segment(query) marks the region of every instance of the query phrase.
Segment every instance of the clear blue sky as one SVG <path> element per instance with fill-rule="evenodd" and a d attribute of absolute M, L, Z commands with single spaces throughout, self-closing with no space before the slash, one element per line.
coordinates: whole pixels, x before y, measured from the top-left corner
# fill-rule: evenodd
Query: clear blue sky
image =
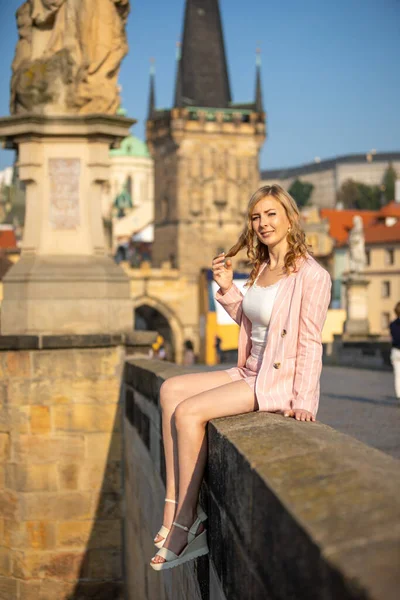
<path fill-rule="evenodd" d="M 268 118 L 268 137 L 261 155 L 261 168 L 293 166 L 311 161 L 317 156 L 324 158 L 355 152 L 400 150 L 400 0 L 220 0 L 231 84 L 234 101 L 250 101 L 254 95 L 255 49 L 259 41 L 262 48 L 262 72 L 264 97 Z M 128 29 L 130 51 L 122 66 L 119 80 L 123 87 L 123 103 L 130 116 L 139 119 L 132 132 L 144 139 L 144 123 L 147 113 L 149 58 L 154 56 L 156 60 L 156 90 L 158 107 L 171 107 L 175 70 L 175 44 L 182 31 L 184 0 L 133 0 Z M 23 0 L 0 0 L 0 115 L 8 116 L 10 69 L 17 37 L 14 13 Z M 13 153 L 0 149 L 0 170 L 13 162 Z"/>

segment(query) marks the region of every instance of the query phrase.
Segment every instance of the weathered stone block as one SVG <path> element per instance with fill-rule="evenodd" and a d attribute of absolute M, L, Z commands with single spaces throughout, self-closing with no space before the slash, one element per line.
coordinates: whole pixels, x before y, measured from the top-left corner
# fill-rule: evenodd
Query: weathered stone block
<path fill-rule="evenodd" d="M 120 381 L 118 377 L 112 376 L 114 377 L 105 377 L 93 379 L 84 379 L 72 382 L 71 383 L 68 397 L 70 402 L 76 404 L 87 404 L 91 403 L 96 404 L 113 404 L 118 402 L 119 394 Z M 57 392 L 58 384 L 57 387 L 53 389 L 54 398 L 57 399 L 57 396 L 62 397 L 61 390 L 59 394 L 54 394 Z"/>
<path fill-rule="evenodd" d="M 93 524 L 92 530 L 88 544 L 88 549 L 107 548 L 122 548 L 122 523 L 121 519 L 111 520 L 103 520 L 97 519 Z"/>
<path fill-rule="evenodd" d="M 122 435 L 114 431 L 107 433 L 89 433 L 85 436 L 86 448 L 86 457 L 89 459 L 96 459 L 100 461 L 105 460 L 109 461 L 116 460 L 120 460 L 122 457 Z"/>
<path fill-rule="evenodd" d="M 121 552 L 117 549 L 91 549 L 86 552 L 81 575 L 83 579 L 93 579 L 120 580 L 122 577 L 122 561 Z"/>
<path fill-rule="evenodd" d="M 117 402 L 119 397 L 119 387 L 120 383 L 118 377 L 102 377 L 100 376 L 82 379 L 66 379 L 64 375 L 62 379 L 32 380 L 13 380 L 9 382 L 8 393 L 9 403 L 15 406 L 30 404 L 48 406 L 62 404 L 112 404 Z M 0 387 L 0 400 L 1 398 L 1 385 Z"/>
<path fill-rule="evenodd" d="M 30 580 L 26 581 L 22 580 L 20 582 L 20 587 L 19 596 L 21 600 L 62 600 L 72 598 L 74 598 L 73 594 L 75 587 L 75 582 L 65 582 L 48 579 L 50 580 Z"/>
<path fill-rule="evenodd" d="M 1 385 L 0 387 L 0 432 L 9 432 L 10 430 L 10 415 L 8 407 L 6 407 L 6 401 L 1 399 Z"/>
<path fill-rule="evenodd" d="M 8 460 L 10 456 L 10 438 L 8 433 L 0 433 L 0 461 L 4 462 Z"/>
<path fill-rule="evenodd" d="M 50 550 L 56 547 L 56 527 L 54 523 L 46 521 L 28 521 L 24 523 L 25 527 L 28 547 L 39 550 Z"/>
<path fill-rule="evenodd" d="M 84 552 L 74 552 L 70 551 L 66 552 L 40 552 L 26 551 L 24 552 L 15 552 L 13 564 L 13 575 L 18 578 L 28 580 L 33 578 L 46 579 L 48 578 L 65 581 L 73 581 L 78 579 L 81 566 L 84 556 Z"/>
<path fill-rule="evenodd" d="M 40 596 L 41 580 L 29 580 L 31 581 L 18 580 L 19 586 L 19 596 L 25 600 L 40 600 Z"/>
<path fill-rule="evenodd" d="M 36 463 L 41 462 L 78 462 L 84 459 L 85 447 L 85 440 L 83 435 L 66 434 L 57 436 L 51 438 L 45 435 L 39 435 L 33 436 L 25 435 L 21 435 L 15 443 L 15 452 L 14 459 L 18 462 Z"/>
<path fill-rule="evenodd" d="M 3 383 L 0 383 L 0 406 L 4 407 L 7 403 L 8 394 L 7 391 L 7 385 Z M 1 418 L 0 420 L 0 432 L 1 430 Z M 1 373 L 0 376 L 2 378 Z"/>
<path fill-rule="evenodd" d="M 18 596 L 17 597 L 18 591 L 18 581 L 9 577 L 4 577 L 0 576 L 0 600 L 16 600 Z"/>
<path fill-rule="evenodd" d="M 116 493 L 104 493 L 102 492 L 98 500 L 97 512 L 96 513 L 96 518 L 103 519 L 110 519 L 112 520 L 122 518 L 122 499 L 120 494 Z"/>
<path fill-rule="evenodd" d="M 93 521 L 64 521 L 66 522 L 61 522 L 56 525 L 56 533 L 57 547 L 61 548 L 86 546 L 88 540 L 91 534 L 91 530 L 94 525 Z"/>
<path fill-rule="evenodd" d="M 81 472 L 79 488 L 83 490 L 90 489 L 101 489 L 105 492 L 120 492 L 122 488 L 121 463 L 120 461 L 107 461 L 106 466 L 104 461 L 87 461 L 83 467 Z"/>
<path fill-rule="evenodd" d="M 98 349 L 100 348 L 92 348 L 90 349 L 72 349 L 44 351 L 33 351 L 32 355 L 33 375 L 35 378 L 64 379 L 70 378 L 74 380 L 85 378 L 104 376 L 110 376 L 117 377 L 121 368 L 121 363 L 123 356 L 122 349 L 114 348 Z"/>
<path fill-rule="evenodd" d="M 24 529 L 20 522 L 14 519 L 3 519 L 3 531 L 4 533 L 3 537 L 4 545 L 11 548 L 19 548 L 25 544 L 26 542 L 25 530 Z"/>
<path fill-rule="evenodd" d="M 58 481 L 57 468 L 55 464 L 43 464 L 19 465 L 13 464 L 8 466 L 7 473 L 7 480 L 8 486 L 16 491 L 25 492 L 39 492 L 56 491 L 58 488 Z"/>
<path fill-rule="evenodd" d="M 119 413 L 117 405 L 63 405 L 54 407 L 54 427 L 56 431 L 87 432 L 105 432 L 120 429 L 119 417 Z"/>
<path fill-rule="evenodd" d="M 29 434 L 31 430 L 30 423 L 30 408 L 23 406 L 21 407 L 13 407 L 9 409 L 10 430 L 11 430 L 20 434 Z"/>
<path fill-rule="evenodd" d="M 74 463 L 70 464 L 68 463 L 58 465 L 59 481 L 59 485 L 61 490 L 76 490 L 80 487 L 79 484 L 79 476 L 81 468 L 79 464 Z"/>
<path fill-rule="evenodd" d="M 92 509 L 92 494 L 88 493 L 74 492 L 57 493 L 26 494 L 20 499 L 22 512 L 24 520 L 42 520 L 46 519 L 55 520 L 80 519 L 88 519 L 94 516 L 94 506 Z"/>
<path fill-rule="evenodd" d="M 11 552 L 9 548 L 3 547 L 0 546 L 0 576 L 9 576 L 11 573 Z"/>
<path fill-rule="evenodd" d="M 0 517 L 7 519 L 16 519 L 18 515 L 19 509 L 17 496 L 14 491 L 6 490 L 0 490 Z"/>
<path fill-rule="evenodd" d="M 50 432 L 51 428 L 51 421 L 50 408 L 47 406 L 32 406 L 30 409 L 30 416 L 31 434 L 45 434 Z"/>
<path fill-rule="evenodd" d="M 15 352 L 9 351 L 5 353 L 4 374 L 5 378 L 26 378 L 31 376 L 31 352 L 27 351 L 17 351 Z"/>

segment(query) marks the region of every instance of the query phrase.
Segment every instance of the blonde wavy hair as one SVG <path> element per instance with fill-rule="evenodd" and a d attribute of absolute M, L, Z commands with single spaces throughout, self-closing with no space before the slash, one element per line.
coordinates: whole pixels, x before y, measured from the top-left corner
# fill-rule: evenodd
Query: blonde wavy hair
<path fill-rule="evenodd" d="M 289 249 L 285 256 L 284 267 L 285 274 L 296 271 L 298 260 L 304 258 L 311 252 L 306 243 L 306 236 L 300 225 L 300 214 L 296 202 L 288 192 L 278 184 L 262 186 L 254 193 L 250 199 L 247 210 L 247 220 L 243 231 L 235 245 L 228 252 L 225 258 L 233 257 L 242 249 L 246 247 L 248 260 L 248 264 L 253 265 L 246 286 L 250 286 L 254 283 L 262 263 L 266 261 L 268 264 L 270 261 L 268 247 L 259 241 L 253 229 L 251 217 L 255 206 L 261 200 L 270 196 L 279 202 L 284 208 L 290 224 L 290 229 L 287 235 L 287 241 L 289 245 Z"/>

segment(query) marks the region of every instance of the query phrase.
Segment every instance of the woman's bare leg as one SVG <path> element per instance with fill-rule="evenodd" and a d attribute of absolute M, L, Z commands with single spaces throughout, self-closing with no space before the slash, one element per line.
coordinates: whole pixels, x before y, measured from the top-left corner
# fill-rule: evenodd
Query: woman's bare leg
<path fill-rule="evenodd" d="M 207 457 L 207 442 L 205 432 L 207 422 L 215 418 L 251 412 L 257 409 L 257 402 L 253 391 L 245 381 L 236 381 L 225 384 L 217 389 L 207 390 L 179 403 L 175 410 L 174 417 L 177 431 L 178 445 L 179 475 L 179 489 L 178 504 L 175 519 L 181 524 L 188 527 L 192 525 L 195 519 L 197 502 Z M 181 552 L 187 542 L 187 532 L 172 526 L 170 533 L 167 537 L 164 546 L 177 554 Z M 157 556 L 152 562 L 163 562 L 164 558 Z M 202 525 L 197 531 L 201 531 Z"/>
<path fill-rule="evenodd" d="M 160 394 L 160 400 L 162 411 L 162 421 L 163 439 L 166 467 L 166 498 L 178 500 L 178 469 L 177 436 L 173 415 L 179 403 L 188 398 L 204 391 L 212 389 L 231 382 L 230 376 L 225 371 L 212 371 L 205 373 L 197 373 L 173 377 L 165 381 L 161 387 Z M 176 505 L 169 503 L 165 503 L 163 521 L 163 525 L 170 528 L 173 521 L 176 509 Z M 163 540 L 162 536 L 156 536 L 155 541 Z"/>

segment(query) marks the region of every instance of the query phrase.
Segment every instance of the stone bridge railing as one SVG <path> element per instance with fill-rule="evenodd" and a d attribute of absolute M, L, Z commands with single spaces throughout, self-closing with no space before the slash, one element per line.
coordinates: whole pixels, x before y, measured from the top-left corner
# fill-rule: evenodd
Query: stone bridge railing
<path fill-rule="evenodd" d="M 257 413 L 211 421 L 208 427 L 209 451 L 208 469 L 202 491 L 202 500 L 208 514 L 210 556 L 161 574 L 155 572 L 147 565 L 155 549 L 151 541 L 162 521 L 165 476 L 160 428 L 159 389 L 164 378 L 186 371 L 176 366 L 146 359 L 135 359 L 126 361 L 123 386 L 124 416 L 124 492 L 126 509 L 124 543 L 126 593 L 129 600 L 311 600 L 395 600 L 400 588 L 400 505 L 399 501 L 400 473 L 398 461 L 320 423 L 304 423 L 267 413 Z"/>

